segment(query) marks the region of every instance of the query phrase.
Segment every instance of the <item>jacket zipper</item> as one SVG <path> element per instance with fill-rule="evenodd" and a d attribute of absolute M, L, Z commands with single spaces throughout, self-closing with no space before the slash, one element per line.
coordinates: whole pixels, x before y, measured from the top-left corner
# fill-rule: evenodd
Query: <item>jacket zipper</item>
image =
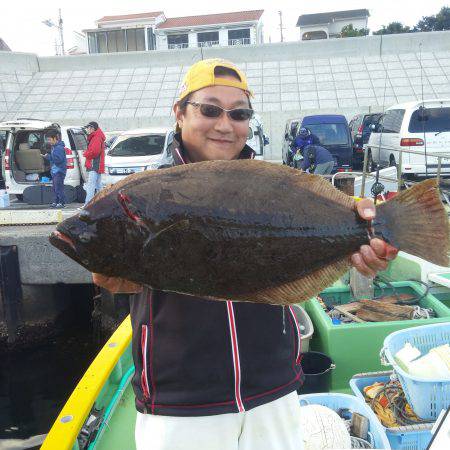
<path fill-rule="evenodd" d="M 141 386 L 145 402 L 150 400 L 150 395 L 148 379 L 147 368 L 147 355 L 148 333 L 148 325 L 142 325 L 141 332 L 141 343 L 142 361 L 141 382 Z"/>
<path fill-rule="evenodd" d="M 300 364 L 301 358 L 301 336 L 300 327 L 296 316 L 295 315 L 294 311 L 292 306 L 288 306 L 293 320 L 295 331 L 297 343 L 297 351 L 296 355 L 295 362 L 296 365 Z"/>

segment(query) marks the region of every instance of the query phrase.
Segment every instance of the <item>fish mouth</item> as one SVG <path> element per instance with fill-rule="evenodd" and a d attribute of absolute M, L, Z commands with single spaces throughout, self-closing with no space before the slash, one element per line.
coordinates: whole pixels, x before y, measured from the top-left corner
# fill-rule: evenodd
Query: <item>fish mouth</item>
<path fill-rule="evenodd" d="M 72 259 L 76 262 L 84 267 L 86 267 L 82 261 L 77 251 L 74 243 L 72 239 L 67 235 L 61 232 L 56 230 L 57 231 L 52 232 L 49 238 L 50 243 Z"/>
<path fill-rule="evenodd" d="M 51 236 L 52 237 L 59 240 L 64 242 L 69 246 L 75 251 L 76 251 L 75 246 L 71 238 L 63 233 L 59 231 L 54 231 Z"/>

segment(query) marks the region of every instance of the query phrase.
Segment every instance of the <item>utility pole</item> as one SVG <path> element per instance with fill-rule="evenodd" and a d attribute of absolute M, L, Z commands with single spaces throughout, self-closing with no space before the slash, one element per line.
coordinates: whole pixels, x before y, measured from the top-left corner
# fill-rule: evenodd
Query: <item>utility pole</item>
<path fill-rule="evenodd" d="M 58 25 L 60 35 L 61 49 L 61 53 L 64 57 L 65 53 L 64 43 L 63 30 L 63 21 L 61 13 L 61 9 L 59 9 L 59 27 Z"/>
<path fill-rule="evenodd" d="M 65 54 L 64 44 L 63 29 L 63 22 L 61 13 L 61 9 L 59 9 L 59 16 L 58 25 L 57 25 L 50 19 L 49 19 L 42 21 L 43 24 L 51 28 L 52 27 L 57 28 L 59 31 L 60 45 L 61 51 L 61 55 Z M 59 54 L 59 52 L 56 53 Z"/>
<path fill-rule="evenodd" d="M 283 30 L 282 15 L 282 11 L 280 11 L 282 10 L 278 11 L 280 18 L 280 26 L 279 24 L 280 30 L 280 34 L 281 42 L 283 42 Z"/>

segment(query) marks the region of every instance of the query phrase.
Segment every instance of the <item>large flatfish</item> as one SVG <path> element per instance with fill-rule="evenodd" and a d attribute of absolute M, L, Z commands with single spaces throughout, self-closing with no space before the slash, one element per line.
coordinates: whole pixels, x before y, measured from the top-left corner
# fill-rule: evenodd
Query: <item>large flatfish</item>
<path fill-rule="evenodd" d="M 337 190 L 321 177 L 261 161 L 239 160 L 235 161 L 209 161 L 135 174 L 102 191 L 84 210 L 60 223 L 50 238 L 51 243 L 90 271 L 123 278 L 161 290 L 177 292 L 219 300 L 234 300 L 284 304 L 306 300 L 331 284 L 348 269 L 350 255 L 376 235 L 396 247 L 440 265 L 447 265 L 449 223 L 434 180 L 427 180 L 401 193 L 393 199 L 378 206 L 376 219 L 371 222 L 361 220 L 355 211 L 355 200 Z"/>

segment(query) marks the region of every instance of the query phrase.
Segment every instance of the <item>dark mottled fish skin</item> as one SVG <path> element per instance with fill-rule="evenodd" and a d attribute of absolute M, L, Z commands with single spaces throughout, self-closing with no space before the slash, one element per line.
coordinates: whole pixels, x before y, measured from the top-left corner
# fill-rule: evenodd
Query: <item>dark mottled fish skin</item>
<path fill-rule="evenodd" d="M 339 276 L 348 266 L 348 257 L 368 241 L 367 223 L 359 219 L 354 210 L 354 201 L 334 188 L 320 177 L 302 173 L 293 169 L 259 161 L 211 161 L 133 175 L 102 192 L 79 214 L 61 223 L 56 229 L 74 243 L 75 249 L 53 235 L 51 242 L 90 271 L 120 277 L 158 289 L 220 299 L 232 299 L 271 303 L 289 303 L 310 298 L 312 292 L 318 292 Z M 381 214 L 375 225 L 383 236 L 390 233 L 385 214 Z M 395 233 L 391 233 L 391 241 L 395 243 Z"/>

